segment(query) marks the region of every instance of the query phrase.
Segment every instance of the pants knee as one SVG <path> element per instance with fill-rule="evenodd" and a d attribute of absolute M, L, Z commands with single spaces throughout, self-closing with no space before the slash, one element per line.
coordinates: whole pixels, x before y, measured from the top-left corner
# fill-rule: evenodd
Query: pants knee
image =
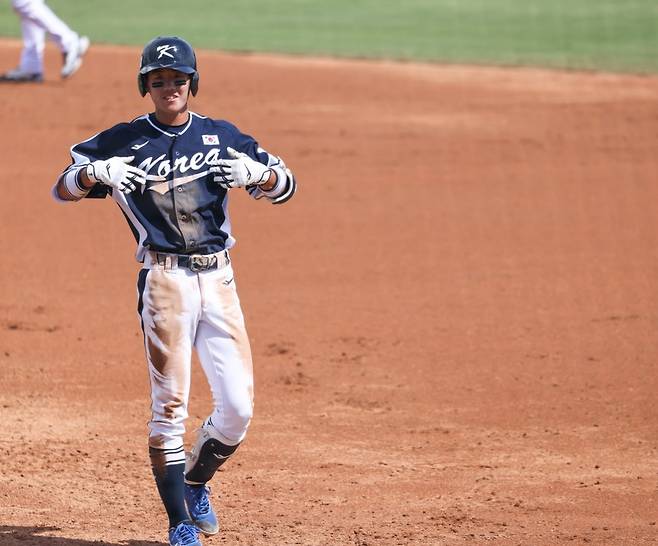
<path fill-rule="evenodd" d="M 229 408 L 216 409 L 212 417 L 212 423 L 217 430 L 228 442 L 232 444 L 241 442 L 244 438 L 253 416 L 253 406 L 249 400 L 249 403 L 243 403 Z"/>

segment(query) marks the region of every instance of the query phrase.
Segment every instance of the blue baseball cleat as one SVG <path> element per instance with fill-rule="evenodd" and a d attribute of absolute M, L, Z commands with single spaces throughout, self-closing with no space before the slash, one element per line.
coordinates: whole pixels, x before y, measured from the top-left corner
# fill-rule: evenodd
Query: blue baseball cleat
<path fill-rule="evenodd" d="M 175 527 L 170 528 L 169 533 L 169 542 L 170 546 L 202 546 L 196 526 L 189 521 L 183 521 Z"/>
<path fill-rule="evenodd" d="M 207 486 L 203 485 L 194 486 L 194 485 L 185 484 L 185 498 L 189 513 L 194 523 L 200 531 L 207 535 L 213 535 L 219 533 L 219 524 L 215 513 L 210 504 L 209 496 L 210 490 Z"/>

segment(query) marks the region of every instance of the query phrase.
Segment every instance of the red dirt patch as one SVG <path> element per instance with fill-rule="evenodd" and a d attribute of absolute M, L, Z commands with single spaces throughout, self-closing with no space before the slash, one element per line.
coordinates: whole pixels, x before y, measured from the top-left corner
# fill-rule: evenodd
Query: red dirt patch
<path fill-rule="evenodd" d="M 658 538 L 657 433 L 655 407 L 658 347 L 658 78 L 648 77 L 229 55 L 201 51 L 201 88 L 193 110 L 230 120 L 287 160 L 299 177 L 299 194 L 282 209 L 234 195 L 231 212 L 239 242 L 233 255 L 254 352 L 256 375 L 256 414 L 247 442 L 215 482 L 223 533 L 204 544 L 288 545 L 509 544 L 649 544 Z M 80 72 L 66 84 L 57 80 L 57 55 L 50 49 L 47 81 L 41 86 L 0 86 L 3 104 L 2 265 L 0 312 L 0 404 L 4 427 L 0 484 L 0 543 L 9 546 L 161 545 L 165 542 L 165 516 L 150 474 L 147 449 L 148 383 L 136 310 L 134 244 L 119 210 L 108 201 L 58 207 L 49 196 L 50 186 L 69 160 L 67 147 L 116 122 L 129 120 L 151 108 L 136 90 L 137 49 L 94 46 Z M 195 368 L 189 437 L 211 404 L 199 366 Z M 18 58 L 18 43 L 0 42 L 3 60 Z"/>

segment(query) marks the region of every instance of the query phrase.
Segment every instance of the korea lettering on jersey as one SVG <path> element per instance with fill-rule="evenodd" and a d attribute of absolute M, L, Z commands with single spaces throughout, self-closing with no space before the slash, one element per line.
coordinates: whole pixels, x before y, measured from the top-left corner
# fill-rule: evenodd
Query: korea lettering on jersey
<path fill-rule="evenodd" d="M 104 186 L 96 185 L 87 197 L 104 197 L 109 193 L 120 207 L 130 226 L 138 244 L 136 256 L 140 262 L 148 250 L 181 254 L 210 254 L 231 248 L 234 244 L 227 207 L 228 191 L 213 181 L 209 168 L 218 158 L 229 158 L 225 149 L 229 147 L 244 153 L 274 170 L 277 176 L 276 186 L 267 192 L 255 186 L 246 189 L 254 199 L 266 198 L 275 204 L 284 203 L 292 197 L 296 189 L 294 176 L 281 159 L 263 150 L 251 136 L 241 133 L 234 125 L 222 120 L 215 120 L 190 112 L 189 122 L 183 126 L 173 127 L 160 124 L 153 114 L 141 116 L 129 123 L 119 124 L 71 148 L 72 164 L 65 173 L 99 159 L 104 160 L 117 156 L 135 156 L 131 164 L 145 171 L 147 183 L 127 195 Z"/>

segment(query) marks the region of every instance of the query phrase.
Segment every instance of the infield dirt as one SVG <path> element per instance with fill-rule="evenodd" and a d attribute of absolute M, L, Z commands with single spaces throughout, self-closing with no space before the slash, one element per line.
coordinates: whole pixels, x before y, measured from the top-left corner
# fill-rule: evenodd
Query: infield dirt
<path fill-rule="evenodd" d="M 246 442 L 215 480 L 213 494 L 224 531 L 203 544 L 288 545 L 450 545 L 454 544 L 549 545 L 561 544 L 638 545 L 658 542 L 658 429 L 655 403 L 658 379 L 658 77 L 221 54 L 200 51 L 200 91 L 192 110 L 233 122 L 284 158 L 298 176 L 299 194 L 282 208 L 255 201 L 234 190 L 231 217 L 238 242 L 232 256 L 255 356 L 256 414 Z M 165 517 L 150 472 L 147 448 L 149 391 L 136 305 L 134 241 L 118 208 L 108 200 L 58 206 L 49 189 L 69 161 L 68 147 L 107 127 L 150 111 L 151 101 L 139 97 L 136 86 L 138 49 L 92 46 L 80 72 L 62 84 L 56 52 L 50 48 L 44 85 L 2 85 L 2 266 L 0 270 L 0 407 L 3 429 L 0 445 L 0 543 L 4 546 L 158 546 L 166 544 Z M 187 442 L 210 409 L 210 397 L 196 361 Z M 19 56 L 19 42 L 1 41 L 3 69 Z"/>

